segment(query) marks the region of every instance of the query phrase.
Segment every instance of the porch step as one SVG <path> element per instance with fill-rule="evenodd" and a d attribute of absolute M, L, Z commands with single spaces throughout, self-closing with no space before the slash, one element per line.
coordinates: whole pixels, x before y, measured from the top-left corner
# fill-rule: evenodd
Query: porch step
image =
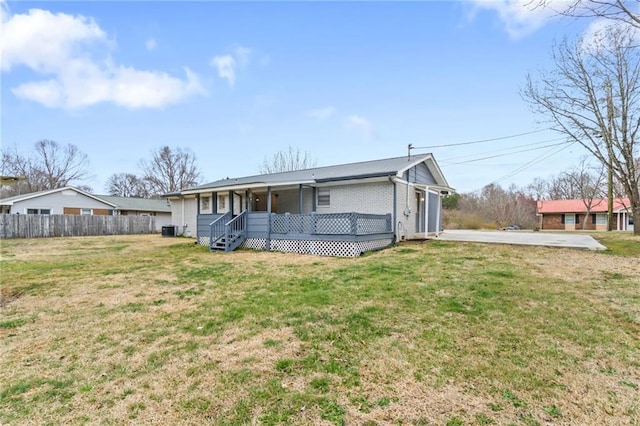
<path fill-rule="evenodd" d="M 235 250 L 246 238 L 241 234 L 237 234 L 235 235 L 230 235 L 229 241 L 224 237 L 218 240 L 210 246 L 210 251 L 214 252 L 229 252 Z"/>

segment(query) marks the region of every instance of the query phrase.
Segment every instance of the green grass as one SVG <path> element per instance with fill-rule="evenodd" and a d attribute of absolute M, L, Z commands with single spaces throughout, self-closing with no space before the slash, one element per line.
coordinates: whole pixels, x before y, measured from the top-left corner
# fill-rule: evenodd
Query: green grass
<path fill-rule="evenodd" d="M 591 234 L 602 244 L 607 247 L 606 253 L 611 254 L 632 257 L 636 258 L 640 256 L 640 236 L 636 236 L 629 232 L 595 232 Z"/>
<path fill-rule="evenodd" d="M 439 242 L 402 245 L 355 259 L 323 258 L 242 250 L 229 254 L 211 253 L 189 241 L 146 236 L 39 240 L 36 252 L 31 239 L 1 243 L 3 292 L 19 295 L 0 309 L 0 344 L 5 355 L 0 360 L 0 424 L 9 423 L 115 423 L 234 424 L 519 424 L 534 425 L 557 421 L 572 424 L 640 422 L 637 402 L 640 343 L 640 254 L 634 255 L 626 235 L 606 234 L 611 250 L 601 253 L 562 249 Z"/>

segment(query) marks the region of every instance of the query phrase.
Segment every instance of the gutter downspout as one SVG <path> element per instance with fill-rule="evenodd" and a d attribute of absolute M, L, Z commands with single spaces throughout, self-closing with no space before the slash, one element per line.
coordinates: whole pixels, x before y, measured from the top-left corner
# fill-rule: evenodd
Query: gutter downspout
<path fill-rule="evenodd" d="M 184 236 L 185 228 L 186 230 L 187 225 L 185 222 L 185 198 L 186 197 L 182 196 L 182 203 L 181 218 L 181 222 L 183 223 L 182 230 L 182 234 L 180 235 Z"/>
<path fill-rule="evenodd" d="M 391 175 L 388 177 L 393 186 L 393 207 L 392 230 L 394 234 L 393 243 L 395 243 L 398 239 L 396 223 L 397 219 L 397 184 L 394 176 Z"/>

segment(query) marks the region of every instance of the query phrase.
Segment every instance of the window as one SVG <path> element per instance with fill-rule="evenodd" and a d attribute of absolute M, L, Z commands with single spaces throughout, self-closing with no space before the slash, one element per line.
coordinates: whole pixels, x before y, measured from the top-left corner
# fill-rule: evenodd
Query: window
<path fill-rule="evenodd" d="M 80 214 L 83 215 L 92 215 L 92 209 L 82 208 Z"/>
<path fill-rule="evenodd" d="M 599 225 L 606 225 L 607 223 L 607 214 L 597 214 L 596 217 L 596 224 Z"/>
<path fill-rule="evenodd" d="M 44 214 L 49 215 L 51 211 L 50 209 L 27 209 L 27 214 Z"/>
<path fill-rule="evenodd" d="M 226 208 L 226 197 L 223 195 L 219 195 L 218 198 L 218 209 L 221 210 L 225 210 Z"/>
<path fill-rule="evenodd" d="M 205 210 L 205 211 L 210 209 L 210 197 L 204 197 L 202 198 L 201 199 L 201 210 Z"/>
<path fill-rule="evenodd" d="M 567 225 L 575 225 L 576 221 L 575 223 L 576 215 L 574 214 L 566 214 L 565 216 L 564 214 L 565 221 L 563 222 Z"/>
<path fill-rule="evenodd" d="M 330 189 L 328 188 L 318 188 L 317 197 L 317 205 L 320 206 L 330 206 Z"/>

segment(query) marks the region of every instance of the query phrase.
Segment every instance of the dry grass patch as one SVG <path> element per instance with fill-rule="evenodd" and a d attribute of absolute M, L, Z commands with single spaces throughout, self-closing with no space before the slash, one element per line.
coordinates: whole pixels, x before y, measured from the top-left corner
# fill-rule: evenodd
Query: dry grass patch
<path fill-rule="evenodd" d="M 639 301 L 640 264 L 637 257 L 559 249 L 438 242 L 402 245 L 351 260 L 242 250 L 229 254 L 211 253 L 187 239 L 152 236 L 3 241 L 0 248 L 2 275 L 0 318 L 0 423 L 195 424 L 632 424 L 640 422 L 640 322 Z"/>

